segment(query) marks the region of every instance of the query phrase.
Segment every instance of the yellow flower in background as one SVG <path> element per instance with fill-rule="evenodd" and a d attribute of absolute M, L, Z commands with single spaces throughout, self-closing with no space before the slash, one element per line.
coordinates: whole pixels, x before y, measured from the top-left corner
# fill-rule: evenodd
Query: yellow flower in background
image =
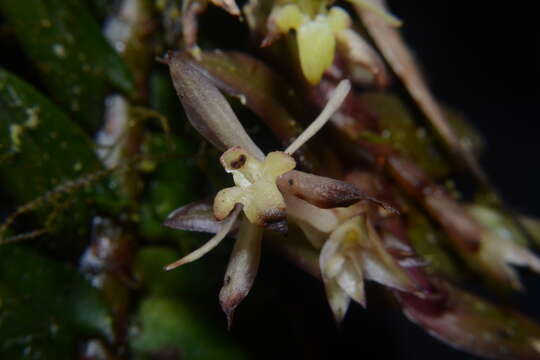
<path fill-rule="evenodd" d="M 291 30 L 295 30 L 300 64 L 305 77 L 311 85 L 319 83 L 323 74 L 332 64 L 338 43 L 348 43 L 352 40 L 350 34 L 352 21 L 348 13 L 342 7 L 334 6 L 327 9 L 323 4 L 316 13 L 311 8 L 307 8 L 302 4 L 287 4 L 274 7 L 269 18 L 269 33 L 262 45 L 267 45 L 280 35 L 286 34 Z M 373 4 L 360 0 L 350 0 L 353 5 L 367 8 L 379 15 L 391 25 L 398 26 L 402 23 L 392 15 Z M 356 37 L 354 41 L 359 41 Z"/>
<path fill-rule="evenodd" d="M 297 34 L 297 43 L 301 67 L 305 77 L 311 84 L 315 84 L 319 82 L 325 70 L 332 64 L 334 56 L 336 44 L 336 36 L 342 31 L 350 26 L 351 22 L 349 15 L 341 7 L 332 7 L 327 12 L 318 14 L 313 18 L 302 13 L 301 9 L 296 4 L 290 4 L 275 8 L 271 16 L 275 22 L 278 32 L 284 34 L 291 30 L 296 30 Z"/>

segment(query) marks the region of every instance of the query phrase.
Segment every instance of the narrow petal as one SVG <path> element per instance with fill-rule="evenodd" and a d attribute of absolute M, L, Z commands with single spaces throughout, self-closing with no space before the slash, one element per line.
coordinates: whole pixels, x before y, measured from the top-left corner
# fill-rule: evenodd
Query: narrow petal
<path fill-rule="evenodd" d="M 263 153 L 252 140 L 244 129 L 225 98 L 204 74 L 192 64 L 192 60 L 184 53 L 175 52 L 168 54 L 167 60 L 173 82 L 180 100 L 191 123 L 199 133 L 219 149 L 224 151 L 229 148 L 239 146 L 245 149 L 253 156 L 261 160 L 265 157 Z"/>
<path fill-rule="evenodd" d="M 327 104 L 319 115 L 300 135 L 284 152 L 288 154 L 292 154 L 297 150 L 320 130 L 339 108 L 342 104 L 351 89 L 351 83 L 347 80 L 342 80 L 334 90 Z"/>
<path fill-rule="evenodd" d="M 244 217 L 234 246 L 224 278 L 224 284 L 220 292 L 219 297 L 221 306 L 227 317 L 229 329 L 231 327 L 234 311 L 239 304 L 248 294 L 254 282 L 258 269 L 260 259 L 260 255 L 262 235 L 262 228 L 252 224 Z"/>
<path fill-rule="evenodd" d="M 201 247 L 191 253 L 180 259 L 166 266 L 163 270 L 169 271 L 187 263 L 194 261 L 198 259 L 217 246 L 225 237 L 230 231 L 233 227 L 241 210 L 241 206 L 237 206 L 231 214 L 223 221 L 223 225 L 219 232 L 206 243 Z"/>
<path fill-rule="evenodd" d="M 222 222 L 216 220 L 213 211 L 211 201 L 196 201 L 175 210 L 169 215 L 162 225 L 173 229 L 213 233 L 217 233 L 223 225 Z"/>

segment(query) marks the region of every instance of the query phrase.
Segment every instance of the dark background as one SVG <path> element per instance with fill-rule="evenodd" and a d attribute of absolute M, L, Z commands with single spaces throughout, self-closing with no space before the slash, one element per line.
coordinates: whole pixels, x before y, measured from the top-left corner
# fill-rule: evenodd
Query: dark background
<path fill-rule="evenodd" d="M 526 7 L 527 1 L 513 2 L 456 1 L 445 0 L 416 2 L 389 0 L 390 5 L 394 12 L 404 20 L 403 32 L 408 42 L 416 51 L 418 58 L 423 65 L 433 91 L 440 100 L 464 112 L 472 123 L 476 125 L 487 140 L 488 148 L 482 159 L 486 169 L 495 183 L 499 187 L 508 203 L 530 214 L 540 215 L 540 188 L 540 168 L 536 166 L 540 152 L 540 143 L 538 135 L 540 117 L 539 76 L 540 69 L 538 28 L 528 15 L 535 13 Z"/>
<path fill-rule="evenodd" d="M 415 51 L 433 91 L 439 100 L 463 112 L 485 137 L 488 148 L 482 158 L 483 165 L 507 202 L 515 209 L 533 215 L 540 216 L 540 168 L 538 164 L 540 145 L 538 138 L 540 115 L 539 86 L 539 36 L 534 20 L 528 19 L 533 10 L 522 7 L 527 2 L 495 2 L 455 0 L 419 1 L 389 0 L 392 11 L 404 20 L 403 33 L 408 43 Z M 275 330 L 275 337 L 255 340 L 248 346 L 257 354 L 257 358 L 349 359 L 478 359 L 455 350 L 426 334 L 423 330 L 407 321 L 398 310 L 389 310 L 375 286 L 368 286 L 368 312 L 353 304 L 341 329 L 336 328 L 325 300 L 322 285 L 275 256 L 269 258 L 266 250 L 256 285 L 238 313 L 233 334 L 239 342 L 245 342 L 245 334 L 257 331 L 257 327 L 268 327 Z M 540 277 L 523 272 L 525 284 L 529 290 L 526 295 L 518 296 L 516 302 L 519 309 L 539 321 Z M 273 317 L 265 316 L 264 308 L 272 310 Z M 265 298 L 266 304 L 261 304 L 258 299 Z"/>

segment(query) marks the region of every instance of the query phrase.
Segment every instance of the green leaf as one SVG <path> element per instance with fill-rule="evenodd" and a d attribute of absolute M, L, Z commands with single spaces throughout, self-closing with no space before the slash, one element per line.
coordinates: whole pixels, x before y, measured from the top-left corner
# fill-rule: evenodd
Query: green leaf
<path fill-rule="evenodd" d="M 78 336 L 97 336 L 110 338 L 112 333 L 111 316 L 100 295 L 76 270 L 42 257 L 27 249 L 13 245 L 0 246 L 0 359 L 75 359 L 76 341 Z"/>
<path fill-rule="evenodd" d="M 9 25 L 13 30 L 25 53 L 38 69 L 41 79 L 56 101 L 73 114 L 81 124 L 88 129 L 95 130 L 101 121 L 103 100 L 108 82 L 128 93 L 133 93 L 133 83 L 131 75 L 123 61 L 102 35 L 100 28 L 86 9 L 83 2 L 75 0 L 0 0 L 0 9 Z"/>
<path fill-rule="evenodd" d="M 139 359 L 153 358 L 150 356 L 166 350 L 178 352 L 184 358 L 192 360 L 219 359 L 246 359 L 245 355 L 238 350 L 226 339 L 227 335 L 224 331 L 220 332 L 212 328 L 191 309 L 181 302 L 163 298 L 152 297 L 142 301 L 138 315 L 140 333 L 136 333 L 131 340 L 132 348 Z"/>
<path fill-rule="evenodd" d="M 86 134 L 59 109 L 31 86 L 12 74 L 0 69 L 0 159 L 1 179 L 10 190 L 10 194 L 19 201 L 26 202 L 44 193 L 67 179 L 74 179 L 86 173 L 100 169 L 100 164 L 94 153 L 93 144 Z"/>
<path fill-rule="evenodd" d="M 0 183 L 7 190 L 10 197 L 18 204 L 23 204 L 42 196 L 56 187 L 68 184 L 68 182 L 100 170 L 101 166 L 94 153 L 93 146 L 86 134 L 52 103 L 28 84 L 4 70 L 0 69 Z M 70 238 L 81 236 L 85 233 L 87 226 L 83 226 L 88 219 L 88 213 L 82 197 L 75 197 L 68 195 L 72 201 L 68 225 L 71 225 Z M 53 200 L 49 193 L 49 203 L 55 207 L 60 206 L 59 199 Z M 67 200 L 65 195 L 62 201 Z"/>
<path fill-rule="evenodd" d="M 166 137 L 160 134 L 148 134 L 144 146 L 147 157 L 159 158 L 165 154 L 169 155 L 160 161 L 147 160 L 141 164 L 143 170 L 153 175 L 147 185 L 143 194 L 143 200 L 140 209 L 141 213 L 140 232 L 144 237 L 155 238 L 169 236 L 174 236 L 179 232 L 165 228 L 161 224 L 173 210 L 196 199 L 201 185 L 200 180 L 201 176 L 193 160 L 195 153 L 194 146 L 185 140 L 173 137 L 172 144 L 167 141 Z"/>
<path fill-rule="evenodd" d="M 149 81 L 149 101 L 151 108 L 163 115 L 167 120 L 172 133 L 179 134 L 185 134 L 187 129 L 190 131 L 189 135 L 192 136 L 197 133 L 190 125 L 183 111 L 182 106 L 178 99 L 175 89 L 171 81 L 169 73 L 163 69 L 159 69 L 152 72 Z"/>

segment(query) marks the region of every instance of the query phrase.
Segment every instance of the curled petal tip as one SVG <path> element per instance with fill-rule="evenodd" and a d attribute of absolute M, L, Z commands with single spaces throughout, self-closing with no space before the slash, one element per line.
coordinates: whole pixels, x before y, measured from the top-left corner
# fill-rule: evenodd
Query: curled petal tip
<path fill-rule="evenodd" d="M 240 290 L 240 292 L 238 288 L 235 288 L 235 284 L 231 284 L 232 281 L 234 281 L 228 274 L 225 279 L 224 284 L 221 290 L 219 295 L 220 303 L 222 310 L 225 314 L 227 318 L 228 330 L 230 330 L 232 326 L 234 315 L 234 313 L 238 305 L 242 302 L 249 292 L 252 283 L 248 285 L 248 288 Z"/>
<path fill-rule="evenodd" d="M 232 327 L 234 316 L 234 312 L 236 308 L 243 299 L 245 295 L 241 295 L 236 299 L 228 299 L 227 301 L 221 300 L 220 299 L 220 304 L 223 312 L 225 313 L 227 321 L 227 329 L 230 331 Z M 221 293 L 220 296 L 221 298 Z"/>
<path fill-rule="evenodd" d="M 395 208 L 388 203 L 385 202 L 372 197 L 368 197 L 370 196 L 366 197 L 365 196 L 365 200 L 369 201 L 377 205 L 389 213 L 396 215 L 400 215 L 400 211 Z"/>

